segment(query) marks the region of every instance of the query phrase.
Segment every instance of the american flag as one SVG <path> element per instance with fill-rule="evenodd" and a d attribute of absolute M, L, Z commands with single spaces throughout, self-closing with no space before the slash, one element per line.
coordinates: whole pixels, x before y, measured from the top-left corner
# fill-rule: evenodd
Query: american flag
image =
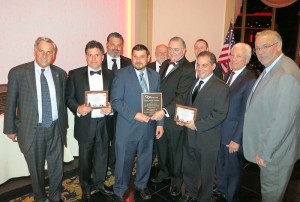
<path fill-rule="evenodd" d="M 222 71 L 223 75 L 228 71 L 230 70 L 229 64 L 230 60 L 230 52 L 232 48 L 235 43 L 234 36 L 233 25 L 231 22 L 226 36 L 222 50 L 218 60 L 219 64 L 220 63 L 222 67 Z"/>

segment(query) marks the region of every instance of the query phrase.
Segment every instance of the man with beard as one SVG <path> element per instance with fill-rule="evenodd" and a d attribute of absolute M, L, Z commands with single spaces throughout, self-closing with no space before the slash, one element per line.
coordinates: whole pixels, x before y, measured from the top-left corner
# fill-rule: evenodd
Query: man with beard
<path fill-rule="evenodd" d="M 128 58 L 121 55 L 123 48 L 124 41 L 122 35 L 117 32 L 113 32 L 108 35 L 107 40 L 106 46 L 107 52 L 108 53 L 104 54 L 104 58 L 102 62 L 102 68 L 111 70 L 114 72 L 121 68 L 123 68 L 129 65 L 131 65 L 131 60 Z M 110 145 L 109 148 L 109 156 L 108 161 L 109 169 L 110 167 L 113 175 L 115 164 L 116 159 L 115 154 L 115 129 L 116 125 L 117 113 L 116 113 L 112 116 L 106 117 L 108 136 Z"/>
<path fill-rule="evenodd" d="M 157 122 L 152 120 L 147 116 L 141 112 L 141 93 L 146 92 L 160 92 L 160 81 L 159 74 L 153 70 L 146 67 L 150 58 L 150 54 L 146 46 L 139 44 L 132 48 L 132 65 L 124 68 L 116 72 L 115 75 L 112 86 L 111 95 L 111 103 L 114 110 L 118 112 L 118 119 L 116 127 L 116 157 L 115 178 L 114 191 L 116 201 L 124 201 L 124 196 L 127 189 L 132 171 L 135 155 L 137 154 L 135 187 L 139 193 L 141 198 L 145 200 L 151 199 L 151 195 L 147 187 L 147 183 L 149 178 L 151 166 L 154 136 L 158 139 L 163 135 L 163 122 L 161 121 Z"/>

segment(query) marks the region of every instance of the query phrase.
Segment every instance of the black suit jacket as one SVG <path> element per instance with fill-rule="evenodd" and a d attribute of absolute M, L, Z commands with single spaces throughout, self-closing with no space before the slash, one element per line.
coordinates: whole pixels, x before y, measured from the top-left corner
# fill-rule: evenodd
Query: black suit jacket
<path fill-rule="evenodd" d="M 146 66 L 149 68 L 154 69 L 152 70 L 156 71 L 156 61 L 150 63 Z"/>
<path fill-rule="evenodd" d="M 187 95 L 187 105 L 192 107 L 197 108 L 197 115 L 195 123 L 197 130 L 193 130 L 185 128 L 187 135 L 187 142 L 189 147 L 197 148 L 197 150 L 215 150 L 219 149 L 220 143 L 220 125 L 226 117 L 228 111 L 229 103 L 229 88 L 223 81 L 219 79 L 214 75 L 213 75 L 201 89 L 198 93 L 193 103 L 192 102 L 192 92 L 197 80 L 194 83 L 190 91 Z"/>
<path fill-rule="evenodd" d="M 213 70 L 214 75 L 218 77 L 219 79 L 223 80 L 223 77 L 222 68 L 221 64 L 217 63 L 216 62 L 216 66 L 214 72 Z M 191 63 L 195 69 L 195 66 L 196 60 L 192 61 Z"/>
<path fill-rule="evenodd" d="M 195 79 L 195 72 L 194 68 L 184 56 L 176 65 L 172 71 L 165 78 L 164 76 L 168 68 L 169 64 L 169 60 L 164 61 L 161 67 L 159 72 L 161 77 L 161 83 L 160 85 L 163 99 L 164 107 L 169 112 L 170 117 L 165 119 L 165 127 L 169 127 L 175 129 L 179 129 L 180 131 L 180 126 L 176 125 L 173 115 L 174 115 L 176 104 L 183 104 L 185 101 L 184 94 L 189 91 Z"/>
<path fill-rule="evenodd" d="M 85 92 L 90 90 L 88 78 L 88 66 L 83 66 L 85 67 L 78 68 L 70 71 L 67 82 L 66 99 L 68 108 L 73 112 L 74 116 L 74 134 L 75 138 L 79 141 L 83 141 L 87 138 L 86 135 L 87 135 L 86 131 L 89 127 L 91 118 L 91 113 L 85 116 L 77 117 L 77 110 L 78 106 L 85 103 Z M 102 67 L 103 83 L 103 90 L 110 90 L 113 76 L 113 71 L 103 68 Z"/>
<path fill-rule="evenodd" d="M 123 68 L 132 64 L 131 61 L 131 59 L 121 55 L 120 58 L 121 69 L 122 68 Z M 102 69 L 108 69 L 107 62 L 107 53 L 105 53 L 104 56 L 104 58 L 102 62 Z"/>
<path fill-rule="evenodd" d="M 246 105 L 249 95 L 256 80 L 256 76 L 254 72 L 251 71 L 246 67 L 238 76 L 230 86 L 230 104 L 227 116 L 225 120 L 221 125 L 222 143 L 226 145 L 233 141 L 238 144 L 242 146 L 242 138 L 244 122 L 244 116 L 246 109 Z M 229 78 L 232 71 L 230 71 L 225 74 L 224 81 L 226 82 Z"/>

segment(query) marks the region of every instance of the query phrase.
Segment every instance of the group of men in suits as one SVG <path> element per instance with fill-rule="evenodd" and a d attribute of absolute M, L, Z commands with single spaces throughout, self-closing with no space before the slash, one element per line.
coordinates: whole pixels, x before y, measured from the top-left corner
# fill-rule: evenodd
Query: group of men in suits
<path fill-rule="evenodd" d="M 63 172 L 63 149 L 67 126 L 67 106 L 74 114 L 74 134 L 79 146 L 79 174 L 83 201 L 90 201 L 92 189 L 96 189 L 105 194 L 114 194 L 115 201 L 125 201 L 124 196 L 128 186 L 134 160 L 137 154 L 135 187 L 141 198 L 147 200 L 152 198 L 147 185 L 150 173 L 153 149 L 153 142 L 156 136 L 159 165 L 159 174 L 150 181 L 157 183 L 170 179 L 171 183 L 170 195 L 177 196 L 181 194 L 182 183 L 185 185 L 185 192 L 178 201 L 184 202 L 195 201 L 210 201 L 213 187 L 214 168 L 217 170 L 218 183 L 215 191 L 225 197 L 227 201 L 239 201 L 238 195 L 243 157 L 259 165 L 260 171 L 263 201 L 281 201 L 288 183 L 295 161 L 300 158 L 300 129 L 299 125 L 300 113 L 300 69 L 291 59 L 282 54 L 282 39 L 276 31 L 265 30 L 256 34 L 254 50 L 259 60 L 266 68 L 259 78 L 246 68 L 251 56 L 251 47 L 243 43 L 236 44 L 231 51 L 230 60 L 231 70 L 224 77 L 224 82 L 218 78 L 216 59 L 215 55 L 208 51 L 208 43 L 202 39 L 197 40 L 194 47 L 196 56 L 195 64 L 191 63 L 185 58 L 186 46 L 184 40 L 179 37 L 171 38 L 167 47 L 163 45 L 157 46 L 157 62 L 149 69 L 150 52 L 144 45 L 139 44 L 133 47 L 131 60 L 122 56 L 123 37 L 118 33 L 112 33 L 107 37 L 106 54 L 101 43 L 94 41 L 87 42 L 85 53 L 87 65 L 70 71 L 67 79 L 66 72 L 52 64 L 57 50 L 55 43 L 49 38 L 39 36 L 34 45 L 34 61 L 12 68 L 8 76 L 7 101 L 4 124 L 4 132 L 13 141 L 18 142 L 27 162 L 31 176 L 34 196 L 36 201 L 61 201 L 61 183 Z M 163 108 L 149 117 L 142 113 L 140 96 L 141 92 L 163 92 Z M 85 104 L 85 91 L 109 90 L 110 101 L 107 105 L 100 109 L 93 109 Z M 197 108 L 198 112 L 195 119 L 187 122 L 173 121 L 177 103 Z M 114 172 L 115 182 L 113 191 L 104 186 L 104 182 L 109 160 Z M 48 198 L 44 189 L 44 161 L 47 160 L 50 188 Z M 112 150 L 108 154 L 110 141 Z M 169 56 L 166 61 L 166 49 Z"/>

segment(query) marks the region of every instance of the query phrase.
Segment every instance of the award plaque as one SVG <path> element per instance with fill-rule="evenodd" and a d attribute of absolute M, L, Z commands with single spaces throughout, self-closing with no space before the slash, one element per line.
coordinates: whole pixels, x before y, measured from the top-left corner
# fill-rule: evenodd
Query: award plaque
<path fill-rule="evenodd" d="M 107 107 L 108 103 L 108 91 L 85 91 L 85 105 L 90 107 L 94 109 L 98 109 L 100 108 Z"/>
<path fill-rule="evenodd" d="M 187 106 L 176 104 L 176 106 L 174 120 L 177 121 L 187 122 L 192 120 L 196 120 L 197 110 L 197 108 L 194 108 Z"/>
<path fill-rule="evenodd" d="M 141 96 L 142 109 L 142 113 L 150 117 L 157 111 L 161 110 L 162 108 L 162 93 L 142 93 Z"/>

